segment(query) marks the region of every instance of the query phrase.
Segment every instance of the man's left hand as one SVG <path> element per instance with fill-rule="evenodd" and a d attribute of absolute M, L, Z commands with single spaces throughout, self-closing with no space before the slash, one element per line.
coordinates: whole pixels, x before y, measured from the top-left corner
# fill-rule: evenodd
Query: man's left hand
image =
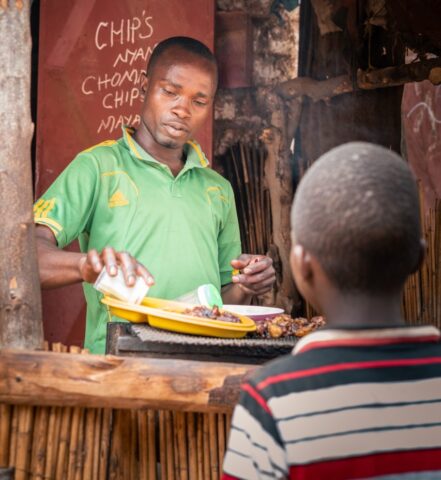
<path fill-rule="evenodd" d="M 276 275 L 272 260 L 269 256 L 260 255 L 242 254 L 237 259 L 232 260 L 231 264 L 236 271 L 233 275 L 232 279 L 233 283 L 239 285 L 244 292 L 249 295 L 262 295 L 268 292 L 272 287 L 276 279 Z"/>

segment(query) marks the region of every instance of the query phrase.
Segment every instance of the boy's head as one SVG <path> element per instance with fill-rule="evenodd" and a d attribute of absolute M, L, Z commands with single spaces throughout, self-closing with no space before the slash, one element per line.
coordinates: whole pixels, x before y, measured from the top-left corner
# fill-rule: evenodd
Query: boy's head
<path fill-rule="evenodd" d="M 358 142 L 349 143 L 333 149 L 318 159 L 306 173 L 299 185 L 294 200 L 291 217 L 293 246 L 291 253 L 291 265 L 296 282 L 301 293 L 316 306 L 320 304 L 320 292 L 314 284 L 314 264 L 334 288 L 343 294 L 359 294 L 371 296 L 385 295 L 400 292 L 407 276 L 417 269 L 422 257 L 422 247 L 417 186 L 407 164 L 396 154 L 380 146 Z"/>

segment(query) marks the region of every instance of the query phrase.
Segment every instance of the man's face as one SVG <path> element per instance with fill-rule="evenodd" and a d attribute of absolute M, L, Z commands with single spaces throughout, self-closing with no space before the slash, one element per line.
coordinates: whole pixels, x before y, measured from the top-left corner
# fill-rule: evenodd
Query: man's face
<path fill-rule="evenodd" d="M 159 59 L 149 77 L 144 79 L 142 87 L 145 97 L 142 113 L 142 121 L 153 141 L 164 147 L 174 149 L 181 148 L 199 129 L 204 123 L 209 115 L 216 89 L 216 68 L 209 61 L 180 49 L 172 49 Z"/>

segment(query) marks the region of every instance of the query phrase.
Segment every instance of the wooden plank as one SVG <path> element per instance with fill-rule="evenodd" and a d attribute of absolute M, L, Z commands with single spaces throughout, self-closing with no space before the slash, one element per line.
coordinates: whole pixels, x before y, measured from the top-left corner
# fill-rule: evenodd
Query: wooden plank
<path fill-rule="evenodd" d="M 240 384 L 245 374 L 255 367 L 248 365 L 238 365 L 164 359 L 151 359 L 57 353 L 49 352 L 26 352 L 18 350 L 2 350 L 0 354 L 0 402 L 16 404 L 88 407 L 132 408 L 148 408 L 208 412 L 230 412 L 238 400 Z"/>

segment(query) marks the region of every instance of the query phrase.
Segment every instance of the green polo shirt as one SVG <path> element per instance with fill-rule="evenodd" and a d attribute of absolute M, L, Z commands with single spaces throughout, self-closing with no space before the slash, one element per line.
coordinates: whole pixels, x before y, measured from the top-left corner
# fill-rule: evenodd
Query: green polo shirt
<path fill-rule="evenodd" d="M 139 146 L 132 137 L 132 130 L 124 126 L 122 138 L 117 141 L 107 141 L 82 152 L 71 162 L 34 206 L 35 222 L 49 227 L 55 235 L 59 247 L 64 248 L 78 237 L 82 253 L 92 249 L 99 251 L 109 245 L 117 251 L 127 251 L 145 265 L 153 275 L 156 283 L 149 291 L 149 296 L 173 299 L 202 284 L 211 283 L 219 288 L 231 281 L 232 268 L 230 262 L 241 253 L 239 229 L 233 193 L 230 183 L 208 166 L 208 161 L 196 142 L 190 141 L 185 145 L 186 163 L 180 173 L 175 178 L 169 168 L 152 157 Z M 105 353 L 106 324 L 110 316 L 100 301 L 102 295 L 89 284 L 83 283 L 87 304 L 85 347 L 96 353 Z"/>

